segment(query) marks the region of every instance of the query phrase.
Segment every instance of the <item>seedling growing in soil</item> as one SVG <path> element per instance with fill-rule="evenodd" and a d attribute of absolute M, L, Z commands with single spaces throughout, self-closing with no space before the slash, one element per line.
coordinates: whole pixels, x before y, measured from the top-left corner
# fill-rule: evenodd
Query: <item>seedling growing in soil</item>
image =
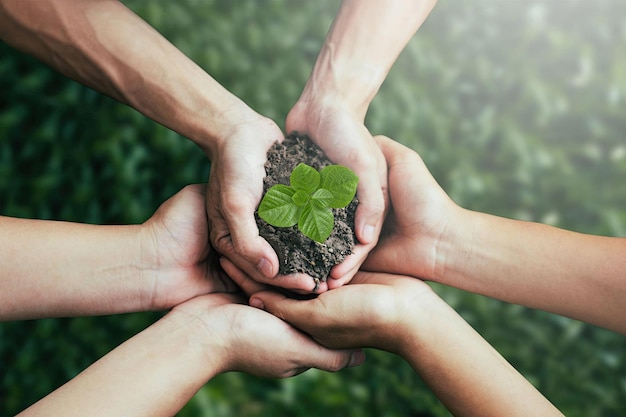
<path fill-rule="evenodd" d="M 301 162 L 294 169 L 290 175 L 290 186 L 282 184 L 277 184 L 268 189 L 259 206 L 258 211 L 259 216 L 269 224 L 276 227 L 290 227 L 297 224 L 301 233 L 313 240 L 322 243 L 331 235 L 334 225 L 334 216 L 331 208 L 339 209 L 346 207 L 355 196 L 358 182 L 358 178 L 354 172 L 348 168 L 340 165 L 330 165 L 325 167 L 320 171 Z"/>

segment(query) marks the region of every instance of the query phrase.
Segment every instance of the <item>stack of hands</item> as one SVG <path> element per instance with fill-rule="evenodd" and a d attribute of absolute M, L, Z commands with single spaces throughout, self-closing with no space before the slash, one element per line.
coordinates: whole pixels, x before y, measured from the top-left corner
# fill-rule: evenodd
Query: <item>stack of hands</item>
<path fill-rule="evenodd" d="M 219 257 L 222 269 L 215 268 L 218 255 L 209 244 L 204 185 L 189 185 L 165 203 L 141 226 L 98 226 L 0 217 L 2 233 L 0 262 L 3 266 L 0 315 L 4 320 L 171 309 L 162 319 L 111 352 L 65 385 L 24 411 L 24 415 L 57 415 L 71 410 L 90 415 L 173 415 L 210 379 L 226 371 L 241 371 L 261 376 L 278 378 L 296 375 L 312 367 L 332 371 L 362 364 L 364 346 L 395 353 L 406 359 L 455 415 L 561 415 L 557 410 L 424 282 L 432 280 L 505 300 L 573 317 L 625 333 L 622 277 L 605 258 L 623 259 L 624 244 L 622 239 L 583 235 L 542 225 L 500 218 L 459 208 L 440 188 L 417 153 L 386 137 L 374 138 L 388 165 L 389 207 L 381 239 L 352 278 L 339 277 L 344 285 L 322 292 L 310 300 L 291 299 L 254 279 L 231 259 Z M 265 280 L 272 284 L 291 281 L 279 276 Z M 302 278 L 310 288 L 312 280 Z"/>
<path fill-rule="evenodd" d="M 169 310 L 163 318 L 108 354 L 68 383 L 24 411 L 22 415 L 173 415 L 214 375 L 234 370 L 275 378 L 293 376 L 313 367 L 333 372 L 363 363 L 365 346 L 402 355 L 454 415 L 562 415 L 424 282 L 434 281 L 498 299 L 579 319 L 626 334 L 624 270 L 626 266 L 625 239 L 584 235 L 534 223 L 517 221 L 465 210 L 450 200 L 415 152 L 384 136 L 372 137 L 364 124 L 366 110 L 399 53 L 432 9 L 435 1 L 344 1 L 301 96 L 287 117 L 286 130 L 307 133 L 334 162 L 350 167 L 360 176 L 355 231 L 359 243 L 350 257 L 334 268 L 314 299 L 297 301 L 272 290 L 272 286 L 308 292 L 313 280 L 302 276 L 277 276 L 278 261 L 272 248 L 258 233 L 253 214 L 261 198 L 266 152 L 284 136 L 275 123 L 248 108 L 129 10 L 115 0 L 19 2 L 0 0 L 0 36 L 4 41 L 35 56 L 69 76 L 127 104 L 197 143 L 212 161 L 209 185 L 189 185 L 162 205 L 151 218 L 141 225 L 102 226 L 0 217 L 0 320 L 11 320 Z"/>

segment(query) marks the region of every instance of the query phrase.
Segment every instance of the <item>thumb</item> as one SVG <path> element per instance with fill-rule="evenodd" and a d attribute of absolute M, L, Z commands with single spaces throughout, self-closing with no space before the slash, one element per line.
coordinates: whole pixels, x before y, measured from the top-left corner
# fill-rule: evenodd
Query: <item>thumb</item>
<path fill-rule="evenodd" d="M 251 296 L 249 302 L 251 306 L 264 310 L 300 329 L 304 330 L 311 325 L 315 317 L 312 313 L 315 309 L 314 304 L 317 299 L 307 300 L 298 300 L 290 298 L 273 291 L 261 291 Z"/>

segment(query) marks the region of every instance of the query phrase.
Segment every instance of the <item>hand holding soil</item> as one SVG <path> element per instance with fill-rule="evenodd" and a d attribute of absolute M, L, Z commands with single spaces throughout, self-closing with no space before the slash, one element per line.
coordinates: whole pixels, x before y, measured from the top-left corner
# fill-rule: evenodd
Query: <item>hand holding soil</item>
<path fill-rule="evenodd" d="M 334 225 L 329 237 L 320 243 L 302 233 L 296 224 L 289 227 L 278 227 L 270 225 L 256 213 L 256 220 L 260 235 L 267 240 L 276 252 L 279 260 L 279 274 L 283 275 L 296 274 L 297 279 L 311 279 L 311 291 L 325 290 L 325 286 L 319 286 L 326 282 L 332 267 L 342 262 L 353 250 L 357 242 L 354 230 L 354 221 L 358 200 L 355 195 L 345 208 L 333 208 Z M 268 152 L 264 182 L 264 195 L 273 186 L 278 184 L 289 185 L 291 172 L 302 163 L 318 171 L 333 164 L 319 147 L 306 136 L 292 133 L 282 143 L 274 145 Z"/>

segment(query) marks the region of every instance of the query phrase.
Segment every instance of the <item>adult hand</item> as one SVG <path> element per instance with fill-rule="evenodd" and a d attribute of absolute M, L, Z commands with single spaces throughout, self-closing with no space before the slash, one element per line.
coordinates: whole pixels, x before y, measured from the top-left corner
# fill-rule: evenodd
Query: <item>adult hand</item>
<path fill-rule="evenodd" d="M 218 373 L 230 371 L 240 371 L 263 377 L 281 378 L 293 376 L 312 368 L 334 372 L 347 367 L 356 366 L 363 362 L 364 354 L 360 349 L 352 350 L 331 350 L 316 343 L 308 336 L 271 314 L 239 303 L 243 300 L 232 294 L 212 294 L 195 298 L 174 308 L 171 314 L 185 315 L 201 323 L 204 331 L 198 333 L 210 361 L 219 360 Z"/>
<path fill-rule="evenodd" d="M 296 300 L 272 291 L 257 292 L 250 297 L 250 304 L 264 309 L 307 333 L 320 343 L 331 348 L 342 348 L 371 347 L 401 354 L 406 346 L 405 340 L 413 331 L 408 328 L 421 320 L 419 311 L 425 311 L 434 295 L 429 286 L 422 281 L 407 277 L 375 273 L 359 272 L 348 285 L 329 291 L 309 300 Z"/>
<path fill-rule="evenodd" d="M 148 270 L 155 272 L 150 277 L 155 280 L 153 284 L 146 284 L 146 288 L 150 288 L 148 301 L 149 309 L 167 309 L 198 295 L 214 292 L 235 291 L 237 286 L 217 268 L 217 255 L 209 244 L 207 220 L 205 205 L 206 187 L 202 185 L 189 185 L 162 204 L 152 217 L 141 226 L 141 245 L 143 249 L 144 264 L 148 266 Z"/>
<path fill-rule="evenodd" d="M 230 131 L 224 133 L 223 138 L 216 141 L 217 145 L 211 151 L 209 156 L 212 162 L 207 195 L 207 209 L 211 242 L 218 252 L 224 255 L 257 281 L 296 290 L 310 291 L 310 281 L 293 276 L 278 276 L 278 257 L 267 241 L 259 235 L 254 215 L 262 196 L 265 173 L 264 166 L 269 148 L 276 142 L 282 142 L 284 135 L 274 122 L 257 114 L 256 116 L 242 116 L 242 121 Z"/>
<path fill-rule="evenodd" d="M 269 291 L 257 293 L 251 297 L 250 304 L 263 308 L 306 332 L 323 345 L 336 348 L 346 348 L 356 346 L 370 346 L 398 354 L 408 361 L 414 369 L 453 415 L 518 416 L 532 415 L 563 416 L 555 408 L 451 308 L 422 281 L 407 277 L 384 274 L 358 272 L 349 285 L 322 294 L 311 300 L 294 300 Z"/>
<path fill-rule="evenodd" d="M 231 371 L 241 371 L 264 377 L 280 378 L 293 376 L 313 367 L 329 371 L 336 371 L 349 366 L 357 366 L 365 359 L 361 350 L 333 350 L 320 346 L 309 337 L 272 315 L 246 305 L 238 304 L 239 298 L 232 294 L 209 294 L 194 298 L 176 307 L 161 319 L 110 352 L 70 381 L 23 412 L 20 416 L 62 415 L 71 410 L 74 415 L 104 416 L 114 415 L 151 416 L 174 416 L 207 382 L 220 373 Z"/>
<path fill-rule="evenodd" d="M 322 148 L 328 157 L 335 163 L 349 167 L 360 177 L 357 192 L 359 201 L 355 221 L 355 230 L 358 241 L 352 255 L 348 256 L 343 262 L 332 269 L 327 283 L 329 289 L 337 288 L 345 284 L 354 276 L 367 255 L 377 243 L 384 217 L 387 180 L 386 164 L 383 155 L 365 126 L 359 115 L 354 114 L 338 100 L 324 99 L 317 101 L 300 100 L 288 115 L 286 126 L 288 132 L 295 131 L 308 134 L 315 143 Z"/>
<path fill-rule="evenodd" d="M 439 245 L 450 240 L 443 238 L 444 234 L 452 232 L 464 223 L 460 217 L 464 211 L 452 201 L 431 175 L 420 156 L 412 150 L 384 136 L 377 136 L 376 139 L 387 161 L 390 205 L 390 211 L 384 225 L 381 240 L 377 246 L 369 255 L 364 265 L 364 269 L 417 276 L 426 279 L 431 279 L 439 274 L 438 268 L 441 264 L 438 258 Z"/>

